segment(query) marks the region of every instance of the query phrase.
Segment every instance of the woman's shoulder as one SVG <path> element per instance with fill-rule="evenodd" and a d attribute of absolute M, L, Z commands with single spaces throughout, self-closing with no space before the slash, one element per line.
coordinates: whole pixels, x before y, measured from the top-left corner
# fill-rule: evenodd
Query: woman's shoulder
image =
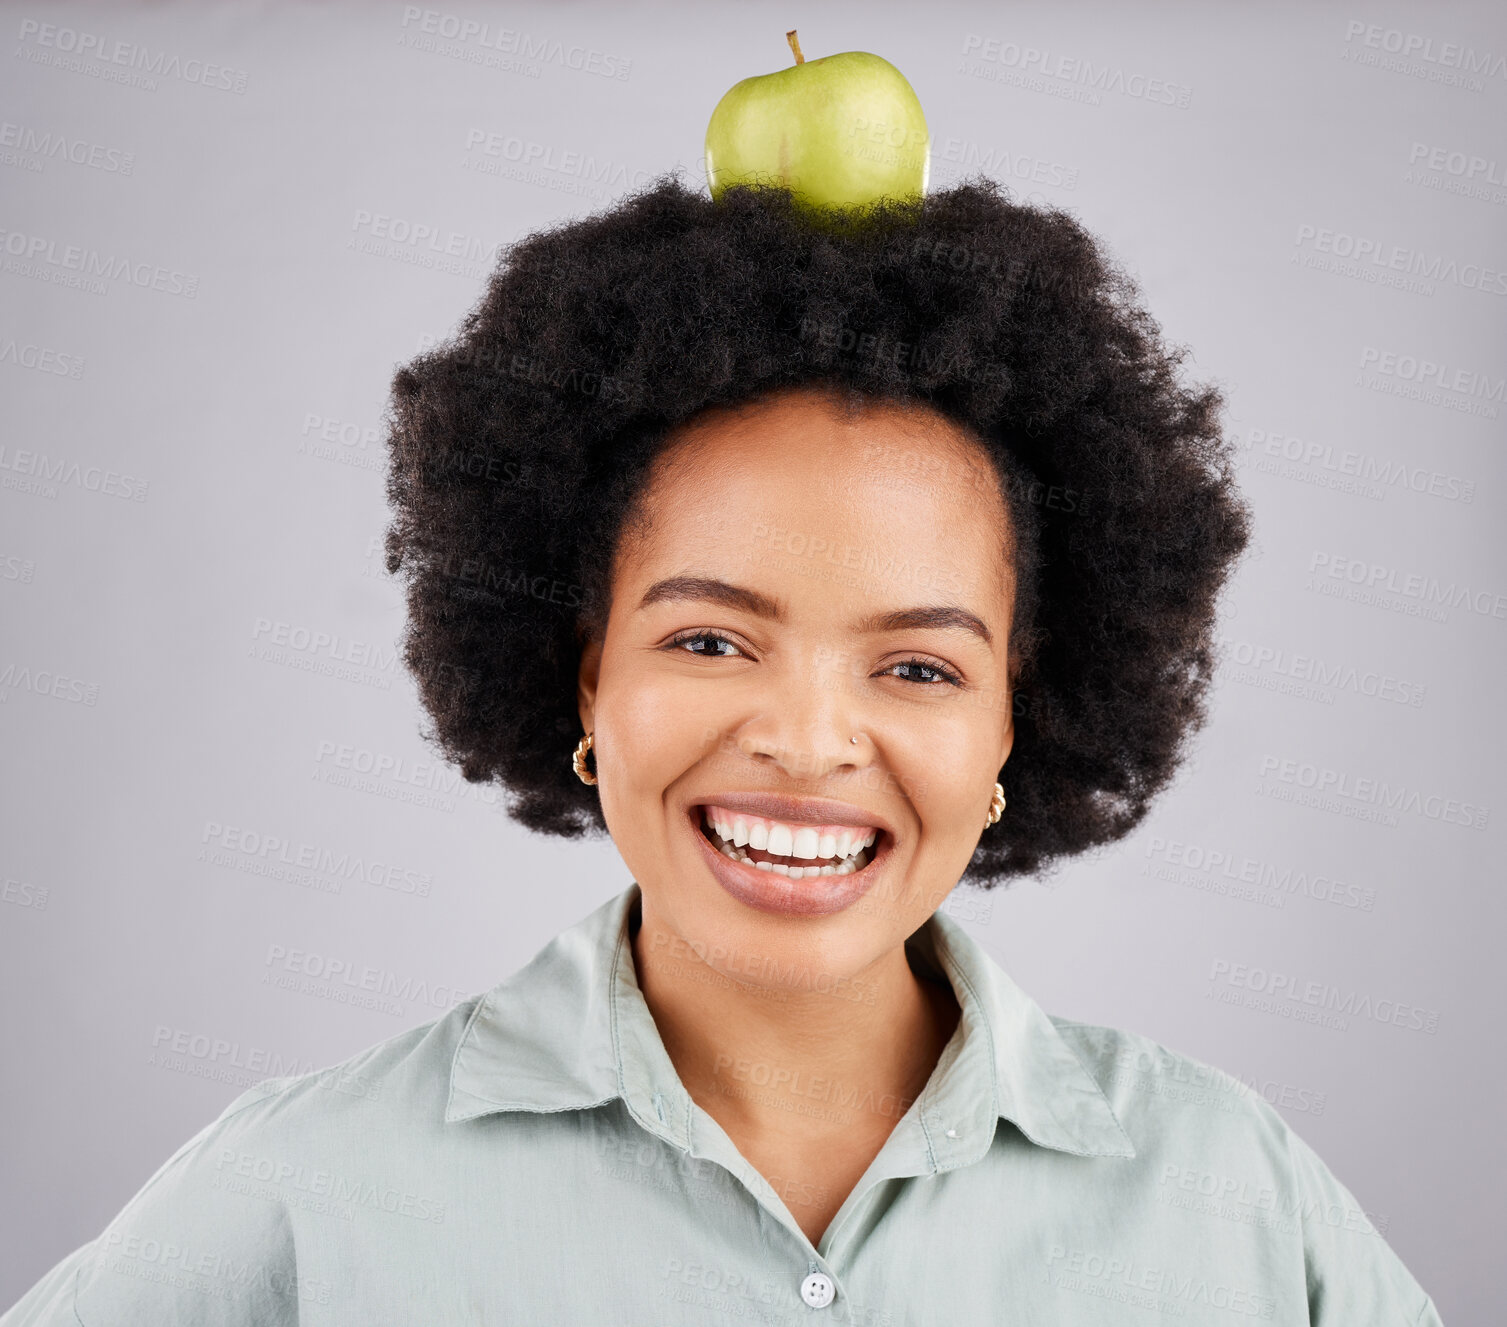
<path fill-rule="evenodd" d="M 1239 1113 L 1243 1107 L 1262 1115 L 1270 1106 L 1255 1085 L 1222 1068 L 1135 1031 L 1119 1027 L 1084 1022 L 1049 1013 L 1053 1025 L 1105 1091 L 1123 1097 L 1144 1096 L 1171 1103 L 1200 1104 L 1229 1113 Z"/>
<path fill-rule="evenodd" d="M 302 1073 L 264 1079 L 231 1100 L 211 1127 L 236 1121 L 235 1129 L 350 1127 L 358 1116 L 375 1119 L 408 1113 L 417 1119 L 444 1110 L 453 1056 L 479 1006 L 488 998 L 484 993 L 462 1000 L 438 1017 L 377 1042 L 337 1062 Z"/>
<path fill-rule="evenodd" d="M 1084 1022 L 1050 1014 L 1051 1023 L 1094 1080 L 1141 1156 L 1166 1152 L 1262 1159 L 1271 1167 L 1287 1167 L 1292 1128 L 1264 1093 L 1269 1087 L 1138 1032 L 1119 1027 Z M 1323 1094 L 1303 1093 L 1304 1106 L 1323 1108 Z"/>
<path fill-rule="evenodd" d="M 318 1205 L 327 1194 L 337 1200 L 356 1185 L 342 1182 L 341 1169 L 359 1168 L 366 1158 L 380 1158 L 384 1168 L 405 1153 L 421 1154 L 426 1139 L 441 1139 L 455 1053 L 485 996 L 474 994 L 436 1018 L 386 1038 L 336 1062 L 306 1072 L 264 1079 L 230 1101 L 216 1118 L 169 1158 L 133 1201 L 133 1205 L 177 1171 L 180 1188 L 196 1186 L 233 1190 L 261 1184 L 264 1195 L 290 1205 Z"/>
<path fill-rule="evenodd" d="M 1135 1146 L 1139 1191 L 1159 1207 L 1175 1207 L 1210 1218 L 1218 1227 L 1226 1221 L 1292 1241 L 1302 1258 L 1312 1299 L 1326 1305 L 1324 1321 L 1437 1324 L 1433 1304 L 1386 1241 L 1388 1218 L 1368 1210 L 1305 1137 L 1325 1114 L 1326 1093 L 1309 1085 L 1245 1078 L 1137 1032 L 1049 1015 L 1054 1026 L 1092 1077 Z M 1282 1111 L 1307 1117 L 1295 1127 Z"/>
<path fill-rule="evenodd" d="M 446 1137 L 444 1119 L 454 1052 L 484 996 L 472 996 L 428 1023 L 410 1028 L 324 1068 L 262 1081 L 243 1092 L 165 1160 L 97 1238 L 53 1269 L 51 1291 L 86 1323 L 179 1322 L 190 1306 L 195 1323 L 276 1324 L 300 1321 L 300 1304 L 328 1298 L 333 1289 L 300 1272 L 293 1231 L 338 1232 L 397 1215 L 427 1222 L 444 1222 L 444 1205 L 425 1191 L 424 1170 Z M 21 1323 L 53 1321 L 20 1314 Z"/>

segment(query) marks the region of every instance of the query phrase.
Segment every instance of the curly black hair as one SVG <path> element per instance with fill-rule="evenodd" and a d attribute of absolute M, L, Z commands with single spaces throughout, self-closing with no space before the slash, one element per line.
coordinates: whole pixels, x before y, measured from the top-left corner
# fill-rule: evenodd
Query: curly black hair
<path fill-rule="evenodd" d="M 1236 486 L 1218 388 L 1178 381 L 1185 350 L 1165 345 L 1132 280 L 1068 212 L 1013 203 L 1006 188 L 980 175 L 932 195 L 813 215 L 780 185 L 734 186 L 715 201 L 669 172 L 599 213 L 527 235 L 502 253 L 482 298 L 453 336 L 396 370 L 388 416 L 386 568 L 405 577 L 408 620 L 400 648 L 433 726 L 423 733 L 473 782 L 495 781 L 508 792 L 507 814 L 532 830 L 570 838 L 607 831 L 597 794 L 571 771 L 570 752 L 580 734 L 576 684 L 583 642 L 605 628 L 614 555 L 661 443 L 698 412 L 806 385 L 851 400 L 919 402 L 943 414 L 987 450 L 1009 507 L 1017 593 L 1010 647 L 1017 737 L 1002 775 L 1010 813 L 984 835 L 962 878 L 986 888 L 1128 834 L 1176 770 L 1190 732 L 1205 723 L 1217 593 L 1249 539 L 1251 514 Z"/>

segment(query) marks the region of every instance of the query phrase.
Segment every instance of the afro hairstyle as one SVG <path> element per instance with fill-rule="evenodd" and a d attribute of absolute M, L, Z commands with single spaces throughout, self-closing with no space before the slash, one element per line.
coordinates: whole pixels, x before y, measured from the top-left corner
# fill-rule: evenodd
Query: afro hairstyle
<path fill-rule="evenodd" d="M 400 648 L 430 722 L 423 733 L 470 782 L 500 785 L 511 817 L 533 831 L 570 838 L 607 832 L 597 792 L 576 778 L 569 754 L 581 734 L 576 687 L 583 643 L 606 629 L 614 555 L 658 450 L 675 429 L 710 407 L 736 406 L 803 385 L 854 401 L 921 403 L 947 417 L 988 452 L 1010 515 L 1017 598 L 1009 645 L 1016 739 L 1002 774 L 1010 812 L 983 834 L 962 878 L 985 889 L 1016 876 L 1047 873 L 1065 858 L 1127 835 L 1178 768 L 1190 733 L 1205 723 L 1217 595 L 1250 537 L 1251 514 L 1236 486 L 1218 387 L 1180 382 L 1183 349 L 1166 345 L 1133 280 L 1068 212 L 1013 202 L 1004 186 L 980 175 L 926 196 L 813 215 L 780 185 L 733 186 L 715 201 L 668 172 L 599 213 L 531 233 L 502 251 L 482 297 L 453 335 L 396 369 L 387 416 L 387 571 L 403 578 L 408 616 Z"/>

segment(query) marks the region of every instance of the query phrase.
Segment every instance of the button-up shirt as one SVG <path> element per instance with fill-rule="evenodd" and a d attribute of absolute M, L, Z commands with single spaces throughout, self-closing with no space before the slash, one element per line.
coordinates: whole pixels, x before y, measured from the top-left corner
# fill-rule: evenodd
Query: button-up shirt
<path fill-rule="evenodd" d="M 723 1056 L 730 1082 L 832 1120 L 854 1110 L 892 1109 L 894 1129 L 815 1245 L 792 1216 L 804 1177 L 761 1175 L 680 1082 L 637 982 L 630 938 L 640 892 L 636 882 L 561 934 L 496 988 L 328 1069 L 259 1083 L 171 1156 L 98 1237 L 64 1258 L 0 1319 L 0 1327 L 171 1327 L 175 1324 L 438 1327 L 466 1324 L 656 1327 L 713 1323 L 978 1324 L 1276 1323 L 1350 1327 L 1441 1327 L 1435 1307 L 1349 1191 L 1261 1096 L 1227 1074 L 1134 1033 L 1047 1015 L 955 920 L 938 911 L 905 944 L 915 971 L 950 984 L 962 1016 L 919 1098 L 887 1107 L 820 1076 L 761 1083 L 768 1067 Z"/>

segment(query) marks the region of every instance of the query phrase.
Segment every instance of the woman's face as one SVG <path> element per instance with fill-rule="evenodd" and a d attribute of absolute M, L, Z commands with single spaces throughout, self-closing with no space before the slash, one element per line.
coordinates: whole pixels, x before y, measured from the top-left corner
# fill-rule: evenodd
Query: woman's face
<path fill-rule="evenodd" d="M 819 391 L 798 389 L 741 409 L 706 412 L 680 431 L 656 460 L 641 509 L 648 521 L 625 532 L 618 551 L 606 635 L 583 651 L 579 698 L 608 829 L 643 895 L 643 945 L 683 946 L 731 979 L 774 987 L 814 970 L 829 981 L 853 977 L 904 942 L 934 912 L 958 880 L 983 833 L 993 788 L 1013 744 L 1007 651 L 1013 596 L 1007 512 L 988 456 L 939 413 L 884 404 L 849 419 Z M 703 826 L 708 805 L 734 834 L 733 854 L 827 873 L 798 878 L 734 860 L 714 846 Z M 862 840 L 871 826 L 879 835 L 851 872 L 834 855 Z"/>

